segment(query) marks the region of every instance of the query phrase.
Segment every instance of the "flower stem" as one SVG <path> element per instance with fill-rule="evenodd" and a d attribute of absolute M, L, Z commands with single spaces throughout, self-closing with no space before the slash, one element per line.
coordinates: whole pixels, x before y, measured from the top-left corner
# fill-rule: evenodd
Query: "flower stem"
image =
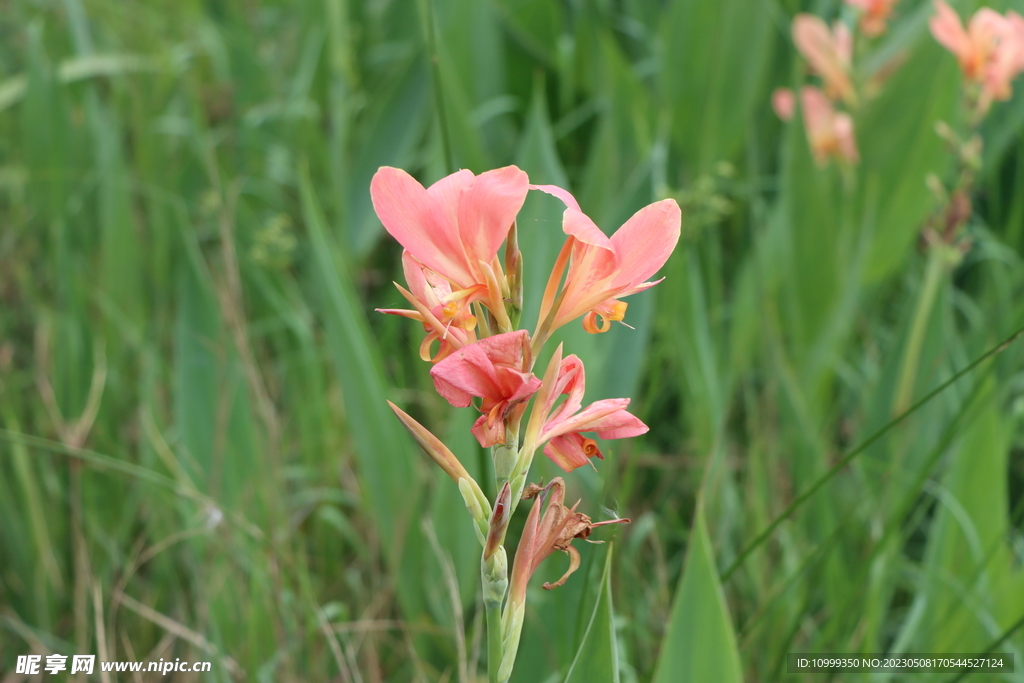
<path fill-rule="evenodd" d="M 929 251 L 924 280 L 919 295 L 903 357 L 893 409 L 893 415 L 902 414 L 910 405 L 926 329 L 939 287 L 947 258 L 941 245 L 934 245 Z"/>
<path fill-rule="evenodd" d="M 487 636 L 488 670 L 488 683 L 498 683 L 498 674 L 503 656 L 501 614 L 501 603 L 485 603 Z"/>

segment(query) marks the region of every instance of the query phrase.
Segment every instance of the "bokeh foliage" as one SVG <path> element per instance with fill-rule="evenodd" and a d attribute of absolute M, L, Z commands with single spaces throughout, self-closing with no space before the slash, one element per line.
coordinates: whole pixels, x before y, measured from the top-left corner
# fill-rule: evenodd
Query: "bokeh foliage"
<path fill-rule="evenodd" d="M 684 237 L 656 289 L 631 299 L 626 327 L 593 338 L 574 325 L 560 336 L 588 364 L 588 400 L 627 395 L 652 432 L 629 443 L 615 443 L 597 471 L 570 475 L 568 493 L 596 518 L 618 513 L 634 519 L 629 528 L 596 532 L 616 544 L 583 547 L 583 568 L 561 590 L 532 592 L 515 681 L 784 680 L 786 652 L 980 651 L 995 643 L 1024 662 L 1024 342 L 1013 343 L 960 378 L 854 458 L 741 558 L 762 531 L 845 455 L 892 419 L 907 340 L 928 267 L 917 235 L 939 203 L 924 181 L 952 173 L 952 157 L 933 130 L 937 120 L 959 125 L 957 64 L 926 33 L 931 3 L 902 0 L 891 32 L 860 55 L 866 72 L 901 64 L 855 116 L 863 163 L 851 172 L 816 167 L 799 124 L 782 125 L 767 106 L 771 89 L 805 80 L 789 38 L 789 21 L 802 9 L 830 19 L 851 12 L 839 3 L 755 0 L 328 0 L 305 2 L 218 0 L 10 0 L 0 18 L 0 672 L 23 653 L 97 653 L 106 659 L 212 659 L 212 680 L 472 680 L 481 645 L 477 543 L 457 492 L 400 431 L 383 399 L 397 401 L 443 437 L 473 473 L 490 466 L 467 431 L 473 415 L 453 412 L 432 390 L 414 324 L 372 312 L 398 304 L 399 253 L 373 214 L 367 184 L 379 165 L 401 166 L 429 183 L 459 166 L 481 171 L 515 162 L 536 182 L 563 184 L 608 233 L 645 203 L 671 195 L 683 205 Z M 913 397 L 921 397 L 1024 325 L 1024 82 L 1012 101 L 996 106 L 982 130 L 986 144 L 966 259 L 942 280 L 914 372 Z M 557 201 L 531 195 L 518 224 L 530 283 L 542 283 L 562 238 Z M 544 461 L 534 479 L 558 474 Z M 536 315 L 536 288 L 523 319 Z M 560 555 L 543 572 L 561 574 Z"/>

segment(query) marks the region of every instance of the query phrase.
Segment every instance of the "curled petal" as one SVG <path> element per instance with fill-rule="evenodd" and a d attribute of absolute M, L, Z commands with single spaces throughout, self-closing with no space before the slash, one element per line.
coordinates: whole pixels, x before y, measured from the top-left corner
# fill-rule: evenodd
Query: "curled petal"
<path fill-rule="evenodd" d="M 550 440 L 544 447 L 544 454 L 566 472 L 570 472 L 590 462 L 589 458 L 596 457 L 603 460 L 603 455 L 594 440 L 588 439 L 577 433 L 572 433 L 564 436 L 558 436 Z"/>
<path fill-rule="evenodd" d="M 566 581 L 579 567 L 581 563 L 581 559 L 578 550 L 570 544 L 565 550 L 570 559 L 570 564 L 563 576 L 553 583 L 546 582 L 541 586 L 546 590 L 550 590 L 563 585 Z"/>

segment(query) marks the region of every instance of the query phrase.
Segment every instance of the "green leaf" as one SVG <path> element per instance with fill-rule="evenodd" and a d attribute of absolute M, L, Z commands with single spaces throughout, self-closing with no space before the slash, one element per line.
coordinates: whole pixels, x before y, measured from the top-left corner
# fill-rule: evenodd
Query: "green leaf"
<path fill-rule="evenodd" d="M 574 658 L 565 679 L 565 683 L 601 683 L 605 682 L 618 683 L 619 679 L 618 653 L 614 624 L 614 614 L 611 583 L 611 571 L 614 545 L 610 543 L 607 551 L 596 602 Z"/>
<path fill-rule="evenodd" d="M 676 0 L 667 7 L 661 26 L 661 40 L 659 82 L 661 93 L 671 112 L 673 138 L 688 159 L 703 171 L 709 170 L 715 162 L 733 157 L 742 142 L 753 108 L 760 106 L 765 94 L 764 83 L 775 31 L 771 16 L 771 3 L 742 0 L 721 0 L 717 2 L 702 2 L 698 0 Z"/>
<path fill-rule="evenodd" d="M 324 221 L 307 172 L 300 172 L 300 186 L 304 218 L 311 238 L 313 263 L 318 285 L 324 294 L 323 309 L 329 345 L 332 351 L 345 403 L 348 427 L 352 435 L 367 498 L 392 560 L 401 549 L 409 518 L 416 510 L 415 478 L 413 469 L 414 455 L 386 404 L 382 364 L 377 346 L 371 342 L 371 335 L 359 300 L 353 288 L 351 275 L 343 265 L 325 230 Z"/>
<path fill-rule="evenodd" d="M 735 635 L 716 566 L 704 516 L 702 499 L 698 498 L 697 506 L 687 556 L 656 669 L 653 683 L 721 683 L 742 682 L 742 672 Z"/>
<path fill-rule="evenodd" d="M 919 626 L 922 631 L 915 637 L 905 636 L 914 650 L 941 652 L 962 648 L 968 651 L 980 651 L 1019 616 L 1023 606 L 1020 591 L 1011 587 L 1020 585 L 1020 571 L 1013 572 L 1012 550 L 1007 540 L 1010 536 L 1008 481 L 1009 434 L 996 402 L 988 401 L 984 410 L 966 430 L 960 443 L 952 449 L 950 466 L 939 484 L 928 489 L 939 503 L 930 534 L 916 606 L 906 627 L 911 632 Z M 994 392 L 994 382 L 988 378 L 982 391 Z"/>
<path fill-rule="evenodd" d="M 950 165 L 951 156 L 935 130 L 935 124 L 940 120 L 956 127 L 956 106 L 960 80 L 956 72 L 956 62 L 928 35 L 922 37 L 907 62 L 899 68 L 876 99 L 868 101 L 857 121 L 857 132 L 864 172 L 880 191 L 877 199 L 864 195 L 865 222 L 872 223 L 871 249 L 865 265 L 864 279 L 870 283 L 880 282 L 903 264 L 924 219 L 935 207 L 935 198 L 924 182 L 930 173 L 942 174 Z"/>

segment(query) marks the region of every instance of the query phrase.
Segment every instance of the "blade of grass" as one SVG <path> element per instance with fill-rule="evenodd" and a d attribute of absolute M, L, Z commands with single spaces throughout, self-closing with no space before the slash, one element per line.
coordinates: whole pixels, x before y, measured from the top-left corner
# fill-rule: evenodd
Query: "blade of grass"
<path fill-rule="evenodd" d="M 744 562 L 749 555 L 767 540 L 779 525 L 812 496 L 834 476 L 889 431 L 986 360 L 993 357 L 1005 349 L 1024 333 L 1024 327 L 1021 327 L 1002 342 L 991 348 L 920 399 L 904 412 L 894 418 L 841 458 L 838 462 L 795 498 L 779 515 L 742 550 L 734 561 L 722 574 L 722 581 L 727 581 Z"/>

